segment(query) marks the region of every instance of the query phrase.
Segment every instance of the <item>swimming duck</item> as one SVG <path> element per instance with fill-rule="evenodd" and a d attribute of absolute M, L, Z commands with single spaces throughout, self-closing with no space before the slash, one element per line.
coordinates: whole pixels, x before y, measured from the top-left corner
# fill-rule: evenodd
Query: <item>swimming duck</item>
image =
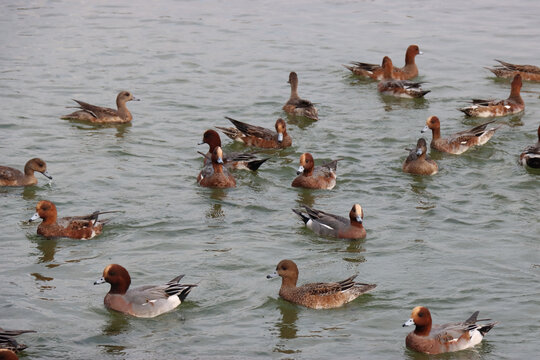
<path fill-rule="evenodd" d="M 522 112 L 525 108 L 525 105 L 520 95 L 520 91 L 522 86 L 522 79 L 519 73 L 515 75 L 511 84 L 511 89 L 510 96 L 504 100 L 491 100 L 473 99 L 472 101 L 473 105 L 457 109 L 463 112 L 468 116 L 483 117 L 499 117 Z"/>
<path fill-rule="evenodd" d="M 536 144 L 527 147 L 520 155 L 520 162 L 522 165 L 526 165 L 532 168 L 540 168 L 540 125 L 537 130 L 538 136 L 538 140 Z"/>
<path fill-rule="evenodd" d="M 431 91 L 429 90 L 422 90 L 421 85 L 422 83 L 413 82 L 406 80 L 394 80 L 392 60 L 389 57 L 385 56 L 382 63 L 382 67 L 384 71 L 383 78 L 378 85 L 378 91 L 382 94 L 405 98 L 420 98 Z"/>
<path fill-rule="evenodd" d="M 150 285 L 142 286 L 130 289 L 131 279 L 129 273 L 123 266 L 116 264 L 110 264 L 104 269 L 102 277 L 93 283 L 96 285 L 107 282 L 111 285 L 110 289 L 104 299 L 105 307 L 125 314 L 143 318 L 151 318 L 173 310 L 182 303 L 195 285 L 179 284 L 184 275 L 180 275 L 163 285 Z"/>
<path fill-rule="evenodd" d="M 278 276 L 282 276 L 282 283 L 279 294 L 284 300 L 313 309 L 327 309 L 339 307 L 347 303 L 352 301 L 361 295 L 375 288 L 376 284 L 367 284 L 354 282 L 356 275 L 350 277 L 342 281 L 327 283 L 310 283 L 297 287 L 298 273 L 297 265 L 291 260 L 281 260 L 278 264 L 274 273 L 267 275 L 268 279 L 274 278 Z"/>
<path fill-rule="evenodd" d="M 15 352 L 22 351 L 28 347 L 24 344 L 17 342 L 14 337 L 20 335 L 24 333 L 34 333 L 37 331 L 31 330 L 7 330 L 0 327 L 0 349 L 4 349 L 9 350 Z"/>
<path fill-rule="evenodd" d="M 363 225 L 363 218 L 364 216 L 362 207 L 358 204 L 354 204 L 349 213 L 349 218 L 348 218 L 314 209 L 304 205 L 304 207 L 307 212 L 306 214 L 302 213 L 300 210 L 292 209 L 293 212 L 300 216 L 300 217 L 307 227 L 319 235 L 335 237 L 345 239 L 361 239 L 366 237 L 366 231 Z"/>
<path fill-rule="evenodd" d="M 318 111 L 313 104 L 309 100 L 301 99 L 298 94 L 298 75 L 294 72 L 290 72 L 288 84 L 289 83 L 291 87 L 291 94 L 289 99 L 283 107 L 284 111 L 290 114 L 298 116 L 303 116 L 314 120 L 318 120 Z"/>
<path fill-rule="evenodd" d="M 405 60 L 405 66 L 402 68 L 393 67 L 393 71 L 392 75 L 395 80 L 409 80 L 418 76 L 418 69 L 415 60 L 416 55 L 422 55 L 422 53 L 419 49 L 418 45 L 411 45 L 406 49 Z M 360 62 L 353 62 L 351 66 L 344 65 L 344 67 L 348 69 L 356 75 L 370 78 L 376 80 L 383 80 L 384 76 L 384 71 L 382 66 L 377 64 L 372 64 Z"/>
<path fill-rule="evenodd" d="M 46 178 L 52 179 L 47 170 L 46 162 L 39 158 L 34 158 L 26 162 L 24 169 L 24 173 L 16 169 L 9 167 L 4 166 L 0 166 L 0 186 L 26 186 L 33 185 L 37 184 L 37 180 L 34 175 L 35 171 L 42 173 Z"/>
<path fill-rule="evenodd" d="M 518 72 L 521 76 L 522 80 L 531 81 L 540 81 L 540 67 L 532 65 L 520 65 L 508 63 L 500 60 L 494 59 L 501 64 L 497 65 L 493 68 L 485 67 L 498 77 L 504 78 L 513 79 Z"/>
<path fill-rule="evenodd" d="M 440 138 L 440 122 L 437 116 L 431 116 L 427 119 L 425 127 L 421 131 L 422 134 L 430 129 L 432 130 L 432 135 L 431 148 L 435 149 L 439 151 L 454 154 L 460 154 L 468 150 L 473 146 L 479 146 L 485 144 L 494 134 L 496 130 L 500 128 L 503 124 L 493 127 L 487 128 L 488 124 L 493 124 L 494 120 L 486 122 L 471 129 L 459 132 L 451 135 L 447 138 Z"/>
<path fill-rule="evenodd" d="M 247 145 L 264 148 L 285 148 L 292 145 L 292 138 L 287 134 L 285 121 L 280 118 L 276 121 L 275 126 L 276 132 L 259 126 L 251 125 L 228 117 L 224 117 L 227 119 L 236 127 L 234 128 L 216 127 L 231 139 L 242 142 Z"/>
<path fill-rule="evenodd" d="M 236 152 L 230 152 L 223 155 L 223 160 L 225 167 L 233 169 L 247 169 L 255 171 L 270 158 L 259 159 L 254 153 L 242 152 L 244 153 Z M 197 145 L 201 145 L 205 143 L 209 145 L 209 150 L 204 159 L 204 164 L 211 162 L 211 157 L 213 152 L 216 147 L 221 147 L 221 140 L 219 134 L 213 130 L 206 130 L 203 136 L 203 141 Z"/>
<path fill-rule="evenodd" d="M 458 351 L 472 347 L 480 343 L 487 332 L 489 332 L 498 322 L 494 322 L 483 325 L 476 323 L 479 321 L 487 321 L 490 319 L 477 320 L 478 311 L 474 312 L 468 319 L 462 322 L 450 323 L 439 325 L 432 325 L 432 319 L 429 311 L 426 307 L 418 306 L 413 309 L 410 319 L 402 325 L 405 326 L 415 325 L 415 330 L 409 333 L 406 338 L 406 346 L 411 349 L 422 353 L 435 354 Z"/>
<path fill-rule="evenodd" d="M 19 360 L 18 355 L 17 357 L 16 353 L 9 349 L 1 348 L 0 349 L 0 360 Z"/>
<path fill-rule="evenodd" d="M 236 183 L 234 178 L 223 165 L 224 165 L 223 158 L 223 153 L 221 147 L 217 146 L 214 150 L 211 157 L 211 162 L 205 164 L 197 178 L 199 185 L 204 187 L 221 188 L 228 188 L 235 187 Z"/>
<path fill-rule="evenodd" d="M 36 213 L 28 221 L 33 221 L 42 218 L 43 220 L 40 224 L 37 229 L 38 234 L 48 238 L 65 237 L 76 239 L 90 239 L 102 233 L 103 225 L 107 223 L 110 219 L 98 220 L 98 216 L 105 213 L 111 213 L 116 211 L 101 212 L 97 211 L 89 215 L 66 217 L 57 219 L 57 210 L 55 204 L 46 200 L 41 200 L 36 206 Z"/>
<path fill-rule="evenodd" d="M 300 158 L 300 165 L 297 171 L 297 177 L 293 180 L 292 185 L 294 187 L 299 187 L 313 189 L 327 189 L 329 190 L 334 188 L 336 184 L 336 178 L 337 162 L 343 159 L 334 160 L 319 166 L 314 166 L 314 161 L 313 156 L 309 153 L 303 153 Z"/>
<path fill-rule="evenodd" d="M 132 121 L 132 115 L 126 106 L 126 102 L 131 101 L 139 101 L 139 99 L 133 97 L 132 93 L 128 91 L 121 91 L 117 96 L 116 100 L 117 110 L 93 105 L 74 99 L 72 100 L 78 103 L 81 110 L 76 111 L 70 114 L 62 116 L 61 119 L 71 120 L 88 121 L 94 123 L 126 123 Z"/>
<path fill-rule="evenodd" d="M 422 175 L 435 175 L 438 171 L 438 166 L 436 162 L 428 157 L 427 156 L 427 146 L 426 142 L 424 138 L 420 138 L 417 143 L 416 148 L 411 150 L 409 155 L 404 162 L 402 166 L 402 170 L 407 173 Z"/>

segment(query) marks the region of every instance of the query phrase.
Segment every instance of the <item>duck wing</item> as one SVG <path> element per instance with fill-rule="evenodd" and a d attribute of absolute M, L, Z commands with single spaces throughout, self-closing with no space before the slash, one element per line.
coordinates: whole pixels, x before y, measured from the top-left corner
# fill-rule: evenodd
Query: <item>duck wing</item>
<path fill-rule="evenodd" d="M 264 139 L 267 140 L 271 140 L 276 137 L 276 133 L 269 129 L 249 124 L 233 119 L 229 117 L 224 117 L 227 119 L 241 132 L 246 135 Z"/>

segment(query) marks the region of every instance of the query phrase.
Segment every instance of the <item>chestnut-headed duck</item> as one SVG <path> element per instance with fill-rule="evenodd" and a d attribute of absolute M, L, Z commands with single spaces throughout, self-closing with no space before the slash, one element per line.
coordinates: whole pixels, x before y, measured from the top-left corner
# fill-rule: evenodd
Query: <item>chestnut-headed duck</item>
<path fill-rule="evenodd" d="M 500 128 L 502 124 L 495 127 L 486 128 L 495 121 L 494 120 L 486 122 L 471 129 L 463 131 L 453 134 L 446 138 L 440 138 L 440 122 L 437 116 L 431 116 L 427 119 L 425 127 L 421 131 L 422 134 L 430 129 L 432 130 L 432 139 L 430 147 L 439 151 L 458 155 L 468 150 L 473 146 L 479 146 L 485 144 L 494 134 L 496 130 Z"/>
<path fill-rule="evenodd" d="M 300 210 L 292 209 L 293 212 L 300 216 L 300 217 L 307 227 L 319 235 L 335 237 L 345 239 L 362 239 L 366 237 L 366 231 L 363 225 L 363 218 L 364 216 L 362 207 L 358 204 L 354 204 L 349 213 L 349 218 L 324 212 L 320 210 L 314 209 L 304 205 L 304 207 L 307 213 L 303 214 Z"/>
<path fill-rule="evenodd" d="M 70 114 L 62 116 L 61 119 L 71 120 L 86 121 L 94 123 L 127 123 L 131 121 L 133 117 L 129 110 L 127 109 L 126 102 L 131 101 L 138 101 L 140 100 L 134 97 L 130 91 L 121 91 L 117 96 L 116 100 L 117 110 L 93 105 L 74 99 L 72 99 L 80 105 L 77 107 L 81 109 Z"/>
<path fill-rule="evenodd" d="M 520 155 L 520 162 L 522 165 L 526 165 L 532 168 L 540 168 L 540 125 L 537 131 L 538 136 L 538 140 L 536 144 L 527 147 Z"/>
<path fill-rule="evenodd" d="M 105 213 L 111 213 L 117 211 L 111 211 L 101 212 L 97 211 L 91 214 L 80 216 L 64 217 L 57 220 L 57 210 L 55 204 L 46 200 L 41 200 L 36 206 L 36 213 L 28 221 L 33 221 L 42 218 L 43 220 L 37 228 L 37 234 L 41 235 L 48 238 L 64 237 L 84 240 L 91 239 L 97 235 L 101 234 L 103 227 L 110 219 L 98 220 L 98 216 Z"/>
<path fill-rule="evenodd" d="M 435 175 L 438 171 L 438 166 L 436 162 L 428 157 L 427 156 L 427 144 L 424 138 L 420 138 L 417 142 L 416 148 L 411 150 L 410 151 L 409 155 L 404 162 L 402 166 L 402 170 L 407 173 L 422 175 Z"/>
<path fill-rule="evenodd" d="M 228 188 L 235 187 L 236 183 L 234 178 L 223 165 L 224 165 L 223 158 L 223 153 L 221 147 L 217 146 L 212 153 L 211 158 L 211 162 L 206 163 L 196 179 L 200 186 L 216 188 Z"/>
<path fill-rule="evenodd" d="M 500 60 L 494 59 L 501 64 L 497 65 L 493 68 L 485 67 L 498 77 L 510 79 L 514 78 L 516 74 L 520 73 L 522 80 L 531 81 L 540 81 L 540 67 L 532 65 L 520 65 L 509 63 Z"/>
<path fill-rule="evenodd" d="M 127 270 L 119 264 L 110 264 L 104 269 L 102 277 L 93 283 L 95 285 L 107 282 L 111 285 L 110 289 L 104 299 L 104 303 L 106 308 L 137 317 L 148 318 L 154 317 L 173 310 L 182 303 L 195 285 L 196 284 L 179 284 L 184 275 L 180 275 L 163 285 L 147 285 L 129 289 L 131 282 L 130 276 Z"/>
<path fill-rule="evenodd" d="M 225 135 L 232 139 L 243 143 L 249 146 L 253 146 L 263 148 L 285 148 L 292 145 L 292 138 L 287 134 L 285 121 L 280 118 L 276 121 L 275 126 L 276 132 L 269 129 L 258 126 L 252 125 L 233 119 L 229 117 L 224 117 L 227 119 L 236 127 L 234 128 L 217 127 L 218 129 L 222 130 Z"/>
<path fill-rule="evenodd" d="M 291 87 L 291 94 L 289 99 L 283 107 L 284 111 L 289 114 L 306 117 L 314 120 L 318 120 L 318 111 L 315 107 L 313 103 L 308 100 L 301 99 L 298 94 L 298 75 L 294 72 L 290 72 L 288 83 L 289 83 Z"/>
<path fill-rule="evenodd" d="M 313 156 L 309 153 L 303 153 L 300 158 L 300 165 L 297 171 L 297 177 L 293 180 L 292 185 L 294 187 L 299 187 L 313 189 L 327 189 L 329 190 L 334 188 L 336 184 L 336 178 L 337 162 L 343 159 L 334 160 L 319 166 L 314 166 L 314 161 Z"/>
<path fill-rule="evenodd" d="M 474 312 L 468 319 L 462 322 L 450 323 L 439 325 L 433 325 L 431 316 L 429 311 L 426 307 L 418 306 L 412 310 L 411 318 L 402 325 L 405 326 L 415 325 L 415 330 L 409 333 L 406 338 L 406 346 L 415 351 L 428 354 L 437 354 L 462 350 L 472 347 L 480 343 L 487 332 L 488 332 L 498 323 L 496 322 L 485 324 L 475 324 L 479 321 L 489 321 L 490 319 L 477 320 L 478 311 Z"/>
<path fill-rule="evenodd" d="M 522 86 L 522 79 L 520 74 L 516 74 L 511 84 L 511 89 L 510 96 L 504 100 L 491 100 L 473 99 L 472 101 L 473 105 L 457 109 L 463 112 L 468 116 L 475 117 L 499 117 L 522 112 L 525 108 L 525 105 L 520 95 L 520 91 Z"/>
<path fill-rule="evenodd" d="M 409 80 L 415 78 L 418 74 L 418 69 L 415 62 L 416 55 L 422 55 L 422 53 L 419 49 L 418 45 L 411 45 L 406 49 L 405 60 L 405 66 L 401 68 L 393 67 L 393 71 L 392 73 L 393 79 L 400 80 Z M 360 62 L 353 62 L 351 66 L 344 65 L 344 67 L 348 69 L 357 75 L 377 80 L 382 80 L 384 77 L 384 71 L 382 66 L 377 64 L 372 64 Z"/>
<path fill-rule="evenodd" d="M 22 351 L 28 347 L 24 344 L 17 342 L 14 337 L 20 335 L 24 333 L 33 333 L 37 331 L 31 330 L 7 330 L 0 327 L 0 349 L 7 350 L 15 352 Z M 9 357 L 5 359 L 10 359 Z M 2 359 L 1 355 L 0 359 Z"/>
<path fill-rule="evenodd" d="M 19 359 L 15 352 L 14 352 L 11 350 L 3 348 L 0 348 L 0 360 L 17 360 Z"/>
<path fill-rule="evenodd" d="M 42 173 L 46 178 L 52 179 L 47 170 L 46 162 L 39 158 L 33 158 L 28 161 L 25 165 L 24 169 L 24 173 L 16 169 L 9 167 L 4 166 L 0 166 L 0 186 L 25 186 L 34 185 L 38 182 L 34 175 L 35 171 Z"/>
<path fill-rule="evenodd" d="M 226 167 L 232 169 L 248 169 L 255 172 L 263 163 L 270 158 L 259 159 L 254 153 L 244 152 L 231 152 L 223 155 L 223 162 Z M 221 147 L 221 140 L 219 135 L 216 131 L 208 129 L 203 135 L 203 141 L 197 145 L 208 144 L 210 149 L 204 158 L 204 164 L 211 162 L 211 157 L 213 152 L 216 147 Z"/>
<path fill-rule="evenodd" d="M 315 309 L 325 309 L 336 308 L 354 300 L 361 295 L 375 288 L 375 284 L 358 283 L 354 281 L 357 275 L 352 276 L 342 281 L 327 283 L 309 283 L 298 287 L 296 286 L 299 272 L 296 264 L 291 260 L 281 260 L 278 264 L 274 273 L 267 275 L 268 279 L 274 278 L 278 276 L 282 277 L 282 284 L 278 295 L 285 300 L 296 304 Z"/>
<path fill-rule="evenodd" d="M 420 87 L 422 83 L 413 82 L 406 80 L 394 80 L 392 60 L 386 56 L 383 59 L 382 66 L 384 71 L 383 78 L 378 85 L 378 91 L 385 95 L 391 95 L 396 97 L 409 98 L 420 98 L 431 91 L 429 90 L 424 90 Z"/>

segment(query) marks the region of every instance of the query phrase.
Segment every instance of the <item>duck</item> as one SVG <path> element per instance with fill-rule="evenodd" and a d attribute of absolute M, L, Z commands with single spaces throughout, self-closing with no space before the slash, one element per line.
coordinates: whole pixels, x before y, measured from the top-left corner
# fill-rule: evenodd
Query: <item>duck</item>
<path fill-rule="evenodd" d="M 294 209 L 291 210 L 298 215 L 307 227 L 319 235 L 328 236 L 344 239 L 362 239 L 366 237 L 366 231 L 363 225 L 363 219 L 364 215 L 362 207 L 358 204 L 354 204 L 350 210 L 348 219 L 344 217 L 308 207 L 307 205 L 303 205 L 307 213 Z"/>
<path fill-rule="evenodd" d="M 314 120 L 318 120 L 318 111 L 315 107 L 313 103 L 308 100 L 301 99 L 298 94 L 298 77 L 296 72 L 290 72 L 288 82 L 291 87 L 291 94 L 289 99 L 283 107 L 283 110 L 287 113 L 292 115 L 301 116 Z"/>
<path fill-rule="evenodd" d="M 24 173 L 16 169 L 10 167 L 4 166 L 0 166 L 0 186 L 29 186 L 37 184 L 38 181 L 34 175 L 35 171 L 39 172 L 49 179 L 53 180 L 47 171 L 47 166 L 45 161 L 39 158 L 34 158 L 27 161 L 24 168 Z"/>
<path fill-rule="evenodd" d="M 0 360 L 18 360 L 19 358 L 14 351 L 8 349 L 0 348 Z"/>
<path fill-rule="evenodd" d="M 35 333 L 35 330 L 9 330 L 0 328 L 0 349 L 9 350 L 9 351 L 18 352 L 23 350 L 28 347 L 24 344 L 17 342 L 14 337 L 26 333 Z"/>
<path fill-rule="evenodd" d="M 211 161 L 204 165 L 204 166 L 197 178 L 199 185 L 204 187 L 219 188 L 227 188 L 236 187 L 236 182 L 234 178 L 223 165 L 224 165 L 223 158 L 223 153 L 221 147 L 217 146 L 212 153 Z"/>
<path fill-rule="evenodd" d="M 410 80 L 418 76 L 418 69 L 415 60 L 416 56 L 424 54 L 420 50 L 418 45 L 413 44 L 407 48 L 405 56 L 405 66 L 401 68 L 393 67 L 393 78 L 397 80 Z M 377 64 L 372 64 L 360 62 L 353 62 L 352 66 L 342 65 L 353 73 L 353 74 L 377 80 L 383 80 L 384 76 L 384 71 L 382 66 Z"/>
<path fill-rule="evenodd" d="M 285 121 L 281 118 L 277 119 L 275 126 L 276 132 L 262 127 L 249 124 L 228 117 L 224 117 L 228 119 L 236 128 L 215 127 L 223 131 L 223 133 L 233 140 L 241 142 L 249 146 L 264 148 L 272 148 L 276 149 L 290 147 L 292 144 L 292 139 L 287 133 Z"/>
<path fill-rule="evenodd" d="M 409 155 L 404 162 L 402 166 L 403 172 L 420 175 L 435 175 L 438 171 L 438 166 L 436 162 L 428 157 L 427 156 L 427 144 L 425 138 L 420 138 L 417 142 L 416 148 L 411 150 L 410 151 Z"/>
<path fill-rule="evenodd" d="M 94 282 L 94 285 L 102 284 L 106 282 L 111 285 L 110 289 L 104 299 L 104 304 L 106 308 L 129 315 L 142 318 L 151 318 L 173 310 L 180 305 L 191 291 L 197 285 L 193 284 L 179 284 L 184 275 L 180 275 L 174 278 L 167 283 L 162 285 L 150 285 L 142 286 L 130 289 L 131 279 L 129 273 L 123 266 L 116 264 L 109 264 L 103 271 L 103 276 Z"/>
<path fill-rule="evenodd" d="M 376 284 L 357 283 L 353 280 L 358 276 L 354 275 L 344 280 L 338 282 L 322 283 L 311 283 L 297 286 L 298 275 L 299 273 L 298 268 L 294 261 L 285 259 L 280 261 L 276 267 L 276 271 L 266 276 L 268 280 L 280 276 L 282 279 L 282 284 L 279 293 L 280 297 L 289 302 L 310 308 L 317 309 L 327 309 L 340 307 L 347 303 L 352 301 L 361 295 L 375 288 Z"/>
<path fill-rule="evenodd" d="M 537 144 L 529 146 L 523 150 L 523 151 L 520 155 L 520 163 L 525 166 L 525 165 L 534 168 L 540 168 L 540 125 L 537 131 L 538 139 Z"/>
<path fill-rule="evenodd" d="M 255 172 L 261 165 L 270 158 L 259 159 L 254 153 L 242 152 L 230 152 L 223 155 L 223 161 L 225 166 L 230 169 L 247 169 Z M 204 158 L 204 164 L 211 163 L 211 157 L 213 152 L 216 147 L 221 147 L 221 139 L 218 133 L 214 130 L 209 129 L 204 132 L 202 141 L 197 145 L 208 144 L 210 149 Z"/>
<path fill-rule="evenodd" d="M 420 87 L 422 83 L 407 81 L 409 80 L 398 80 L 394 79 L 392 62 L 389 57 L 385 56 L 382 63 L 382 68 L 384 69 L 383 78 L 378 85 L 378 91 L 385 95 L 390 95 L 403 98 L 422 98 L 426 94 L 430 92 L 430 90 L 424 90 Z"/>
<path fill-rule="evenodd" d="M 324 164 L 320 166 L 314 166 L 314 161 L 313 156 L 309 153 L 305 153 L 300 156 L 300 165 L 297 171 L 297 176 L 292 183 L 292 187 L 299 187 L 313 189 L 325 189 L 330 190 L 334 188 L 336 184 L 336 178 L 337 162 L 343 159 L 337 159 Z"/>
<path fill-rule="evenodd" d="M 449 323 L 440 325 L 432 325 L 432 319 L 428 308 L 421 306 L 417 306 L 412 311 L 411 318 L 402 325 L 407 326 L 415 325 L 415 330 L 409 333 L 406 338 L 406 346 L 410 349 L 419 352 L 429 354 L 438 354 L 462 350 L 470 348 L 480 343 L 487 332 L 489 332 L 498 322 L 493 322 L 486 324 L 477 324 L 478 321 L 489 321 L 490 319 L 477 320 L 479 311 L 474 312 L 468 319 L 462 322 Z"/>
<path fill-rule="evenodd" d="M 61 119 L 83 121 L 88 121 L 93 123 L 110 124 L 128 123 L 132 121 L 132 115 L 126 106 L 126 102 L 131 101 L 139 101 L 139 99 L 135 98 L 130 91 L 122 91 L 118 93 L 116 100 L 117 110 L 93 105 L 89 104 L 85 102 L 73 99 L 78 105 L 79 110 L 67 115 L 62 116 Z"/>
<path fill-rule="evenodd" d="M 518 72 L 523 80 L 530 81 L 540 81 L 540 67 L 532 65 L 519 65 L 510 63 L 495 59 L 501 65 L 495 65 L 493 68 L 485 67 L 498 77 L 502 78 L 513 79 Z"/>
<path fill-rule="evenodd" d="M 489 121 L 470 129 L 453 134 L 446 138 L 440 138 L 440 121 L 437 116 L 431 116 L 427 119 L 425 127 L 421 131 L 422 134 L 430 129 L 432 130 L 432 139 L 430 147 L 439 151 L 459 155 L 473 147 L 482 145 L 486 143 L 502 125 L 487 128 L 491 124 L 496 120 Z"/>
<path fill-rule="evenodd" d="M 101 233 L 105 224 L 111 220 L 108 219 L 98 220 L 98 216 L 102 214 L 116 212 L 112 211 L 101 212 L 97 211 L 89 215 L 66 217 L 57 219 L 57 208 L 53 202 L 46 200 L 40 200 L 36 206 L 36 213 L 28 220 L 31 222 L 40 218 L 43 219 L 37 229 L 37 234 L 41 235 L 47 238 L 67 237 L 68 238 L 85 240 L 93 238 Z"/>
<path fill-rule="evenodd" d="M 514 76 L 511 85 L 511 89 L 510 96 L 504 100 L 491 100 L 473 99 L 472 102 L 473 105 L 461 108 L 458 109 L 470 117 L 499 117 L 519 113 L 524 111 L 525 107 L 524 101 L 521 97 L 520 92 L 522 85 L 522 78 L 519 73 Z"/>

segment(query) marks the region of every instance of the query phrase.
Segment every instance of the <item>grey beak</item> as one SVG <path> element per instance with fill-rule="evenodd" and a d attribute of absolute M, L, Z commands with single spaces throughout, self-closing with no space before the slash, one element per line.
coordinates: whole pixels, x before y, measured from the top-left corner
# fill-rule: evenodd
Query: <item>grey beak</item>
<path fill-rule="evenodd" d="M 359 216 L 358 217 L 357 215 L 356 220 L 358 223 L 363 223 L 363 219 Z"/>
<path fill-rule="evenodd" d="M 102 284 L 106 282 L 104 278 L 102 276 L 101 278 L 95 281 L 94 284 L 95 285 Z"/>
<path fill-rule="evenodd" d="M 429 128 L 427 125 L 425 126 L 424 127 L 421 131 L 421 133 L 423 133 L 429 130 Z"/>
<path fill-rule="evenodd" d="M 277 138 L 278 143 L 281 143 L 283 140 L 283 135 L 282 133 L 278 133 L 278 140 Z"/>
<path fill-rule="evenodd" d="M 222 164 L 224 164 L 223 160 L 220 156 L 217 160 L 217 163 Z"/>
<path fill-rule="evenodd" d="M 296 174 L 299 175 L 303 173 L 304 169 L 304 167 L 302 166 L 300 166 L 297 171 Z"/>
<path fill-rule="evenodd" d="M 404 327 L 414 325 L 414 321 L 412 318 L 408 320 L 401 326 Z"/>
<path fill-rule="evenodd" d="M 48 178 L 52 180 L 53 179 L 52 176 L 51 177 L 47 171 L 45 171 L 41 173 L 43 174 L 43 175 Z"/>
<path fill-rule="evenodd" d="M 267 279 L 271 279 L 277 277 L 278 275 L 276 271 L 275 271 L 272 273 L 267 275 L 266 277 Z"/>
<path fill-rule="evenodd" d="M 39 214 L 37 212 L 28 220 L 31 222 L 36 220 L 40 218 Z"/>
<path fill-rule="evenodd" d="M 418 156 L 422 155 L 423 151 L 422 152 L 422 148 L 418 148 L 416 151 L 416 153 Z"/>

